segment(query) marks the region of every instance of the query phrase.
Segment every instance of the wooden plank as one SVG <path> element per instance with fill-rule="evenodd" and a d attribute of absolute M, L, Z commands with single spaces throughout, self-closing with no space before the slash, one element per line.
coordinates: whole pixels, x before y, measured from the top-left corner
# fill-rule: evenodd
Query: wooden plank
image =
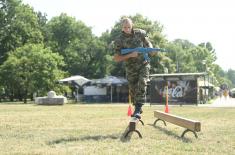
<path fill-rule="evenodd" d="M 135 117 L 131 117 L 131 119 L 129 123 L 129 130 L 131 131 L 136 130 L 136 126 L 139 121 L 139 119 Z"/>
<path fill-rule="evenodd" d="M 179 126 L 198 132 L 201 131 L 201 123 L 198 121 L 193 120 L 189 119 L 188 119 L 174 115 L 167 113 L 159 111 L 155 110 L 157 111 L 154 111 L 154 115 L 155 117 L 166 121 Z"/>

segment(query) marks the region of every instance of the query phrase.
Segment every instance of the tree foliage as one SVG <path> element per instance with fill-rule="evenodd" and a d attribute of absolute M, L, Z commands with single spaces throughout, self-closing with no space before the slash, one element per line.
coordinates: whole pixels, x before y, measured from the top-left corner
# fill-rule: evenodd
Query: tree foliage
<path fill-rule="evenodd" d="M 94 78 L 101 77 L 106 74 L 107 71 L 105 66 L 107 65 L 106 54 L 106 49 L 105 51 L 106 46 L 105 42 L 100 40 L 92 34 L 91 28 L 87 27 L 84 23 L 80 21 L 76 21 L 75 18 L 70 17 L 65 14 L 62 14 L 59 16 L 51 19 L 46 26 L 48 35 L 46 41 L 47 39 L 47 46 L 50 46 L 53 51 L 58 53 L 64 57 L 65 62 L 66 66 L 65 66 L 64 70 L 69 72 L 72 76 L 73 75 L 77 74 L 85 76 L 89 78 Z"/>
<path fill-rule="evenodd" d="M 0 64 L 1 64 L 6 60 L 7 54 L 8 52 L 24 45 L 27 43 L 41 43 L 42 41 L 42 34 L 39 28 L 38 19 L 36 14 L 33 10 L 32 8 L 27 5 L 22 4 L 20 0 L 0 0 L 0 54 Z"/>
<path fill-rule="evenodd" d="M 63 58 L 56 53 L 52 53 L 48 48 L 44 48 L 42 44 L 27 44 L 22 47 L 17 48 L 16 50 L 9 53 L 9 57 L 3 64 L 0 68 L 1 81 L 8 93 L 12 95 L 11 98 L 15 97 L 19 97 L 20 101 L 24 97 L 25 103 L 28 96 L 35 92 L 39 94 L 43 95 L 50 90 L 58 90 L 55 85 L 56 81 L 64 77 L 66 73 L 59 69 L 64 65 Z"/>

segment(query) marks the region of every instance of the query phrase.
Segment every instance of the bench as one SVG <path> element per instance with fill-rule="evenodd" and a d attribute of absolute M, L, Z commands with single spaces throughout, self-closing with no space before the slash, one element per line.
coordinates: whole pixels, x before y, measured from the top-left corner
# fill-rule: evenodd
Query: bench
<path fill-rule="evenodd" d="M 174 115 L 167 113 L 155 110 L 154 113 L 154 117 L 156 117 L 157 118 L 154 123 L 153 125 L 155 126 L 157 122 L 158 121 L 162 120 L 165 126 L 166 126 L 165 120 L 166 121 L 176 125 L 186 128 L 186 130 L 182 133 L 181 137 L 183 138 L 186 133 L 188 132 L 192 132 L 197 139 L 198 137 L 196 132 L 202 131 L 201 130 L 201 123 L 198 121 L 193 120 L 189 119 L 188 119 Z"/>
<path fill-rule="evenodd" d="M 141 123 L 143 126 L 144 124 L 142 120 L 135 117 L 131 117 L 129 124 L 129 128 L 127 132 L 124 137 L 126 138 L 127 137 L 129 133 L 134 132 L 135 132 L 140 136 L 138 137 L 142 138 L 142 136 L 140 132 L 136 129 L 138 122 L 142 122 Z"/>

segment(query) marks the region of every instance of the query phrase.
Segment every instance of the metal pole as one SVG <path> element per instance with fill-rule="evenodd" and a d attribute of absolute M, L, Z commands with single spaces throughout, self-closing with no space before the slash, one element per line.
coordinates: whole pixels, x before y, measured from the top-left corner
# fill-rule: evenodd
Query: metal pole
<path fill-rule="evenodd" d="M 112 102 L 112 83 L 111 85 L 111 104 Z"/>

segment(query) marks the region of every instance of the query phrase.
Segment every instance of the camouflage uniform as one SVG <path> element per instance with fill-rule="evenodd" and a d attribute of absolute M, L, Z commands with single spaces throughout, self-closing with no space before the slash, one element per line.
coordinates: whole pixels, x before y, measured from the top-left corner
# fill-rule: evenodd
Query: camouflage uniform
<path fill-rule="evenodd" d="M 150 63 L 144 63 L 144 59 L 143 54 L 139 54 L 137 58 L 130 58 L 126 61 L 125 61 L 127 77 L 129 87 L 131 94 L 132 100 L 134 105 L 140 107 L 144 104 L 145 100 L 147 85 L 147 81 L 149 78 Z M 151 44 L 147 36 L 145 31 L 140 29 L 133 29 L 131 34 L 127 34 L 123 32 L 121 34 L 116 40 L 115 43 L 115 49 L 116 53 L 120 55 L 121 49 L 126 48 L 147 47 L 149 47 Z"/>

